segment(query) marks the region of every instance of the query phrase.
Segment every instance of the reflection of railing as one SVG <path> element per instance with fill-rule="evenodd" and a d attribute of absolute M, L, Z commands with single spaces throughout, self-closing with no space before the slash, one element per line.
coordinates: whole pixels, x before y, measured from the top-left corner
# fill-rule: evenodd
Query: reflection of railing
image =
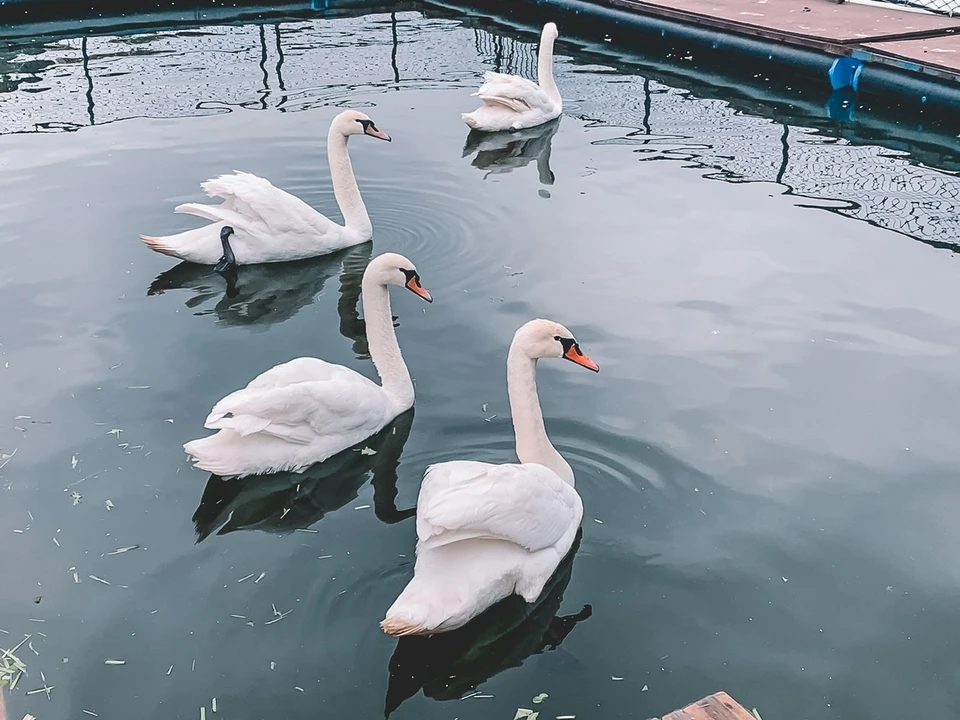
<path fill-rule="evenodd" d="M 811 128 L 796 127 L 736 111 L 729 104 L 695 99 L 685 92 L 639 77 L 618 76 L 617 83 L 607 84 L 602 80 L 578 87 L 584 109 L 580 117 L 599 126 L 636 127 L 624 135 L 600 143 L 632 146 L 642 161 L 676 160 L 701 168 L 709 178 L 732 182 L 772 182 L 783 186 L 789 195 L 837 202 L 832 211 L 909 236 L 933 246 L 960 252 L 960 176 L 911 163 L 908 152 L 895 153 L 872 144 L 854 144 Z"/>
<path fill-rule="evenodd" d="M 29 108 L 17 113 L 11 104 L 5 118 L 0 112 L 0 133 L 19 132 L 74 131 L 85 125 L 98 125 L 98 96 L 123 93 L 130 90 L 118 77 L 134 72 L 150 73 L 148 58 L 162 53 L 151 46 L 179 39 L 177 33 L 151 32 L 135 36 L 83 36 L 79 38 L 49 39 L 41 38 L 33 42 L 19 41 L 4 50 L 0 45 L 0 94 L 22 92 L 53 77 L 63 81 L 71 68 L 79 65 L 85 109 L 86 122 L 79 121 L 78 112 L 68 112 L 63 118 L 26 118 Z M 231 28 L 224 32 L 225 43 L 213 50 L 234 55 L 253 49 L 259 70 L 259 89 L 255 90 L 257 99 L 243 98 L 232 104 L 247 109 L 283 109 L 290 98 L 284 78 L 284 42 L 296 42 L 302 25 L 292 23 L 285 29 L 280 22 L 269 25 L 259 24 Z M 123 108 L 135 110 L 131 116 L 101 118 L 102 123 L 139 116 L 184 116 L 196 111 L 222 111 L 225 101 L 191 100 L 188 107 L 178 107 L 167 98 L 160 98 L 165 112 L 151 113 L 145 102 L 150 93 L 164 92 L 163 82 L 143 83 L 154 88 Z M 390 14 L 390 64 L 393 84 L 401 81 L 398 60 L 399 38 L 397 12 Z M 105 72 L 101 69 L 105 61 L 116 62 L 140 57 L 144 61 L 137 67 L 121 73 L 113 66 Z M 246 34 L 256 32 L 256 48 L 244 48 Z M 64 93 L 71 99 L 78 96 L 74 86 Z M 45 113 L 52 105 L 63 111 L 63 104 L 45 103 Z M 163 76 L 164 70 L 153 67 L 154 71 Z M 5 120 L 14 127 L 3 128 Z M 231 69 L 236 70 L 237 64 L 233 63 Z M 98 76 L 98 62 L 102 72 Z"/>
<path fill-rule="evenodd" d="M 537 47 L 532 44 L 519 42 L 511 38 L 493 34 L 477 27 L 474 31 L 476 52 L 485 60 L 493 65 L 493 71 L 519 75 L 535 80 L 537 71 Z"/>

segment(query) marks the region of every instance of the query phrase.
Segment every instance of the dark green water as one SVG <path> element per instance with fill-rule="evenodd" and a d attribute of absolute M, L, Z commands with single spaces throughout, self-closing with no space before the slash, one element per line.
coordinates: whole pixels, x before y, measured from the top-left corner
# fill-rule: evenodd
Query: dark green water
<path fill-rule="evenodd" d="M 30 670 L 7 700 L 9 718 L 179 718 L 248 718 L 378 717 L 406 696 L 393 718 L 511 719 L 519 706 L 583 719 L 656 717 L 721 688 L 769 718 L 895 719 L 960 715 L 960 593 L 956 418 L 960 406 L 958 265 L 945 245 L 957 240 L 960 181 L 926 159 L 840 139 L 821 118 L 786 126 L 718 99 L 705 99 L 559 46 L 558 82 L 569 104 L 559 126 L 499 153 L 467 151 L 459 112 L 472 109 L 479 74 L 497 61 L 531 69 L 531 48 L 444 20 L 407 14 L 358 18 L 89 39 L 83 65 L 79 40 L 52 41 L 6 53 L 0 121 L 0 402 L 0 512 L 0 648 L 31 638 L 17 653 Z M 299 355 L 316 355 L 372 375 L 355 322 L 358 272 L 371 248 L 293 266 L 241 269 L 239 296 L 227 299 L 221 278 L 146 251 L 136 235 L 173 233 L 197 222 L 171 212 L 178 202 L 202 200 L 198 182 L 233 168 L 256 172 L 336 218 L 323 144 L 329 122 L 342 106 L 362 107 L 395 142 L 351 141 L 352 159 L 376 230 L 372 251 L 398 250 L 413 259 L 437 302 L 428 307 L 407 293 L 393 293 L 401 346 L 417 386 L 416 412 L 380 443 L 376 461 L 302 479 L 223 484 L 189 467 L 180 445 L 199 435 L 211 404 L 268 367 Z M 376 625 L 411 574 L 415 529 L 410 514 L 425 464 L 452 459 L 513 460 L 503 362 L 514 329 L 536 315 L 566 323 L 603 370 L 596 376 L 564 363 L 541 363 L 540 389 L 550 435 L 574 467 L 585 510 L 580 548 L 541 608 L 504 641 L 469 657 L 456 643 L 399 648 Z"/>

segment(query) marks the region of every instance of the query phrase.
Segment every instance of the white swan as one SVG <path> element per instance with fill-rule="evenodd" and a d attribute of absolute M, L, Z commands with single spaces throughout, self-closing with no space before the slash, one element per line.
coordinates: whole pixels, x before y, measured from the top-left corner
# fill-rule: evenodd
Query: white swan
<path fill-rule="evenodd" d="M 390 137 L 378 129 L 366 114 L 347 109 L 332 120 L 328 134 L 327 151 L 335 197 L 345 221 L 343 226 L 335 223 L 293 195 L 275 187 L 266 179 L 244 172 L 223 175 L 205 182 L 201 186 L 209 196 L 223 198 L 221 205 L 186 203 L 175 207 L 175 212 L 195 215 L 211 221 L 210 225 L 165 237 L 141 236 L 142 240 L 156 252 L 201 264 L 216 264 L 228 249 L 225 239 L 221 249 L 221 230 L 232 227 L 233 235 L 229 242 L 238 264 L 253 264 L 297 260 L 326 254 L 371 240 L 374 231 L 359 191 L 347 149 L 348 136 L 362 134 L 389 141 Z"/>
<path fill-rule="evenodd" d="M 561 96 L 553 77 L 553 52 L 554 42 L 559 35 L 555 23 L 547 23 L 542 30 L 538 55 L 538 84 L 518 76 L 494 72 L 484 73 L 484 82 L 475 94 L 482 102 L 481 107 L 471 113 L 462 113 L 462 119 L 472 129 L 487 132 L 524 129 L 540 125 L 561 115 L 563 105 Z"/>
<path fill-rule="evenodd" d="M 392 319 L 388 286 L 401 284 L 428 302 L 433 298 L 421 284 L 415 265 L 403 256 L 387 252 L 371 260 L 363 275 L 361 295 L 371 358 L 382 381 L 382 387 L 351 369 L 304 356 L 276 366 L 253 379 L 244 389 L 238 390 L 218 401 L 205 421 L 205 427 L 218 430 L 216 434 L 186 443 L 183 449 L 193 458 L 195 467 L 226 477 L 300 470 L 326 459 L 378 432 L 389 422 L 414 405 L 414 387 L 399 348 Z"/>
<path fill-rule="evenodd" d="M 537 358 L 565 358 L 596 372 L 600 368 L 582 352 L 570 331 L 555 322 L 540 319 L 528 322 L 516 332 L 507 358 L 507 382 L 519 464 L 498 465 L 469 461 L 447 462 L 427 467 L 417 503 L 417 553 L 414 576 L 385 615 L 380 627 L 390 635 L 424 635 L 455 630 L 500 600 L 516 592 L 529 603 L 534 602 L 573 543 L 582 518 L 582 502 L 574 487 L 574 472 L 550 442 L 545 430 L 535 380 Z"/>

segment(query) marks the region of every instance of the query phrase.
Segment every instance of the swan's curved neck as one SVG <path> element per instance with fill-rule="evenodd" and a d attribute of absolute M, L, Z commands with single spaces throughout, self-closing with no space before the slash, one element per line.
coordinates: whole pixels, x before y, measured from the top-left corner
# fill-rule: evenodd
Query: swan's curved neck
<path fill-rule="evenodd" d="M 361 288 L 361 297 L 370 355 L 380 377 L 384 391 L 394 398 L 402 411 L 412 407 L 414 402 L 414 387 L 407 368 L 402 357 L 394 328 L 388 287 L 364 276 Z"/>
<path fill-rule="evenodd" d="M 561 101 L 560 93 L 553 76 L 553 61 L 554 39 L 550 37 L 541 36 L 540 45 L 538 55 L 538 84 L 549 96 L 557 102 Z"/>
<path fill-rule="evenodd" d="M 536 360 L 532 359 L 520 349 L 512 345 L 508 356 L 507 367 L 507 385 L 513 423 L 515 432 L 516 452 L 521 463 L 539 463 L 554 471 L 566 482 L 574 486 L 574 477 L 572 469 L 551 443 L 546 433 L 536 385 Z"/>
<path fill-rule="evenodd" d="M 359 191 L 347 148 L 347 137 L 333 125 L 328 134 L 327 149 L 328 159 L 335 197 L 344 219 L 346 228 L 356 233 L 362 242 L 372 237 L 372 225 Z"/>

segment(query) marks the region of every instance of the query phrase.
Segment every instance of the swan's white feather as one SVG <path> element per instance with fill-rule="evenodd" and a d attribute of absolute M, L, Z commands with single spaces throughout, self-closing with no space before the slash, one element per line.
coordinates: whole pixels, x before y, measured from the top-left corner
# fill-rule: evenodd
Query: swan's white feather
<path fill-rule="evenodd" d="M 556 545 L 572 524 L 578 524 L 582 511 L 582 503 L 576 491 L 548 468 L 534 463 L 493 465 L 481 462 L 456 461 L 429 466 L 425 474 L 417 505 L 417 532 L 420 549 L 433 548 L 463 540 L 480 538 L 506 540 L 532 552 Z"/>
<path fill-rule="evenodd" d="M 563 557 L 571 548 L 582 519 L 582 502 L 576 490 L 548 468 L 535 463 L 498 465 L 457 460 L 429 467 L 417 503 L 418 546 L 414 576 L 387 612 L 380 626 L 391 635 L 433 634 L 457 629 L 503 598 L 516 593 L 530 603 L 536 600 Z"/>
<path fill-rule="evenodd" d="M 486 104 L 497 104 L 502 105 L 518 113 L 528 112 L 532 110 L 538 110 L 545 113 L 550 113 L 553 109 L 554 103 L 543 89 L 537 84 L 525 78 L 501 73 L 487 72 L 484 77 L 485 81 L 474 95 L 478 97 Z"/>
<path fill-rule="evenodd" d="M 205 427 L 220 431 L 214 435 L 187 443 L 183 449 L 195 459 L 195 467 L 224 475 L 243 475 L 292 470 L 296 471 L 323 460 L 379 431 L 397 414 L 397 409 L 383 389 L 372 381 L 350 369 L 313 358 L 299 358 L 267 370 L 243 388 L 228 395 L 215 405 L 205 422 Z"/>

